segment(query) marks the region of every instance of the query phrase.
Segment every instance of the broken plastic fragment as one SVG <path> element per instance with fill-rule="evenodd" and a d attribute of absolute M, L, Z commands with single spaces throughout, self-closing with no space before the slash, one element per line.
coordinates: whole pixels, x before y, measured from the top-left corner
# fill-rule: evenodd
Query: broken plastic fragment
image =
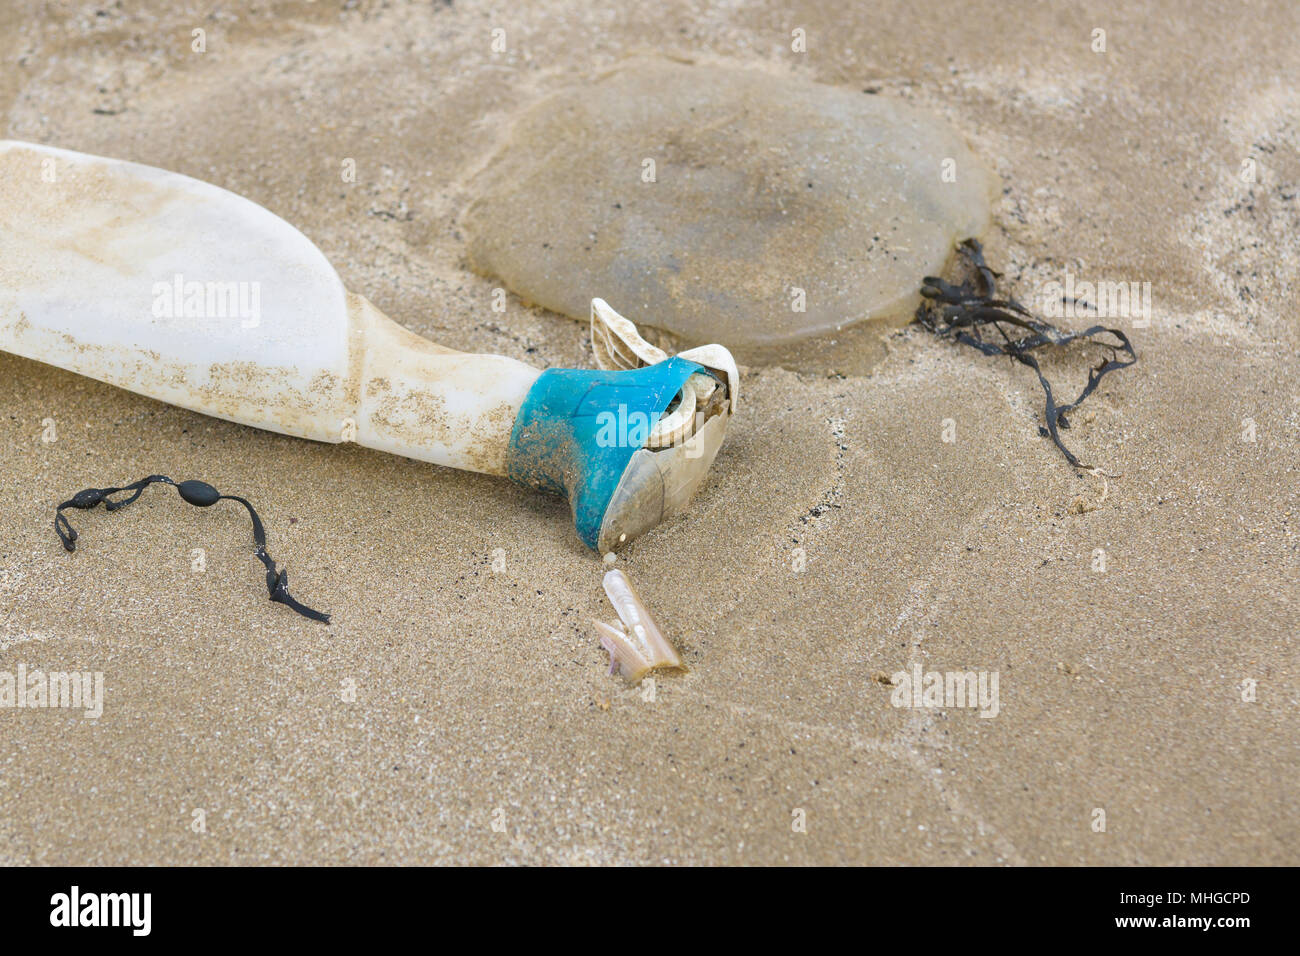
<path fill-rule="evenodd" d="M 600 553 L 611 551 L 684 510 L 704 480 L 735 406 L 735 363 L 721 346 L 706 347 L 697 362 L 688 355 L 614 373 L 580 369 L 540 369 L 503 355 L 461 353 L 418 336 L 386 317 L 363 297 L 346 291 L 336 271 L 306 236 L 258 205 L 212 185 L 148 166 L 31 144 L 0 140 L 0 349 L 220 418 L 321 442 L 347 442 L 455 468 L 509 476 L 522 484 L 569 497 L 579 536 Z M 682 387 L 693 377 L 709 380 L 709 403 L 691 408 Z M 622 411 L 622 434 L 605 429 L 600 413 Z M 646 430 L 674 411 L 646 449 Z M 270 583 L 274 596 L 285 594 L 281 577 Z"/>
<path fill-rule="evenodd" d="M 692 375 L 680 392 L 675 405 L 654 425 L 645 446 L 652 449 L 671 447 L 689 439 L 711 410 L 710 400 L 723 398 L 718 392 L 720 382 L 726 382 L 731 414 L 735 413 L 739 389 L 739 373 L 734 360 L 726 349 L 714 344 L 685 351 L 680 355 L 713 371 L 714 375 L 699 373 Z M 633 322 L 619 314 L 600 297 L 591 301 L 591 334 L 594 358 L 599 368 L 610 370 L 629 370 L 656 364 L 669 358 L 666 352 L 644 340 Z"/>
<path fill-rule="evenodd" d="M 610 655 L 610 674 L 619 673 L 633 683 L 639 682 L 650 671 L 660 668 L 685 669 L 676 651 L 662 634 L 636 593 L 626 575 L 619 568 L 607 572 L 604 577 L 604 589 L 628 633 L 598 620 L 592 621 L 600 635 L 600 644 Z"/>

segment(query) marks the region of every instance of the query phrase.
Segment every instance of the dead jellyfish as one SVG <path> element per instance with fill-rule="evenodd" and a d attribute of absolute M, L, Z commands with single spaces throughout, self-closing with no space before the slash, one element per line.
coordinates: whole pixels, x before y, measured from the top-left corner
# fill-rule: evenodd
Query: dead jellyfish
<path fill-rule="evenodd" d="M 634 321 L 670 332 L 682 347 L 718 341 L 749 362 L 796 352 L 800 343 L 857 325 L 867 329 L 906 322 L 917 307 L 922 276 L 939 273 L 959 240 L 980 234 L 988 223 L 997 180 L 947 124 L 930 114 L 898 101 L 757 70 L 636 58 L 584 85 L 557 93 L 524 110 L 472 185 L 476 198 L 464 215 L 471 265 L 534 304 L 586 321 L 592 297 L 603 297 Z"/>

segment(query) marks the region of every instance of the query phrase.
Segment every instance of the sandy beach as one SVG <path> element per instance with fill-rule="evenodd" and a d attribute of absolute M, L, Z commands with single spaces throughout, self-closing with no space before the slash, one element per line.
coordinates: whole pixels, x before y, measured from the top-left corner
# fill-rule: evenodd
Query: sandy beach
<path fill-rule="evenodd" d="M 184 172 L 252 199 L 304 231 L 354 290 L 411 330 L 457 350 L 500 353 L 540 367 L 592 365 L 586 327 L 511 296 L 504 314 L 490 309 L 495 281 L 470 269 L 462 223 L 473 181 L 513 116 L 536 99 L 637 54 L 757 68 L 907 102 L 945 118 L 1002 181 L 984 248 L 1006 287 L 1026 301 L 1064 277 L 1150 284 L 1150 322 L 1122 319 L 1141 360 L 1108 378 L 1071 421 L 1069 446 L 1113 477 L 1078 475 L 1039 432 L 1044 397 L 1030 370 L 905 326 L 819 356 L 744 366 L 742 407 L 693 510 L 635 543 L 617 558 L 690 668 L 638 689 L 611 675 L 590 620 L 614 618 L 600 584 L 606 566 L 577 539 L 566 503 L 508 483 L 347 445 L 323 445 L 209 418 L 0 352 L 0 668 L 103 672 L 103 714 L 0 707 L 0 864 L 848 864 L 1103 865 L 1300 863 L 1300 358 L 1300 8 L 1288 3 L 946 3 L 494 4 L 302 0 L 232 4 L 0 1 L 0 135 Z M 73 513 L 81 546 L 65 554 L 52 528 L 55 505 L 86 486 L 120 485 L 153 473 L 204 480 L 255 503 L 298 598 L 333 614 L 327 628 L 268 601 L 242 510 L 190 509 L 159 487 L 120 513 Z M 998 709 L 895 706 L 898 672 L 995 672 Z M 1076 392 L 1101 353 L 1077 347 L 1045 361 L 1047 375 Z M 339 181 L 343 160 L 356 160 L 356 182 Z"/>

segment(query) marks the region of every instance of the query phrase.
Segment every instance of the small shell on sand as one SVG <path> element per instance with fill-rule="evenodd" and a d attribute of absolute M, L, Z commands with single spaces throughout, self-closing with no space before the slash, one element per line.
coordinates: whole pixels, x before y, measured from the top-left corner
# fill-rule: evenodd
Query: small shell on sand
<path fill-rule="evenodd" d="M 660 668 L 685 669 L 676 651 L 662 634 L 622 570 L 614 569 L 605 574 L 603 582 L 606 592 L 628 633 L 598 620 L 592 621 L 600 635 L 600 644 L 610 655 L 610 674 L 620 672 L 630 682 L 637 683 L 650 671 Z"/>
<path fill-rule="evenodd" d="M 684 345 L 718 342 L 745 356 L 871 319 L 887 322 L 910 320 L 923 276 L 940 273 L 956 242 L 985 229 L 998 180 L 943 120 L 897 100 L 759 70 L 636 58 L 586 84 L 553 95 L 525 110 L 471 187 L 477 197 L 464 214 L 471 265 L 533 302 L 583 321 L 596 294 L 618 303 L 634 321 L 669 331 Z"/>

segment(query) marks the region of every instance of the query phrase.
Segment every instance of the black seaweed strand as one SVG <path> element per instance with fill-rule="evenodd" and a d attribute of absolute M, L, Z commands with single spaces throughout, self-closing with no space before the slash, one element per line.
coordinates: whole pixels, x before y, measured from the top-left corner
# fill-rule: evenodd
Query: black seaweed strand
<path fill-rule="evenodd" d="M 183 500 L 198 507 L 208 507 L 222 500 L 236 501 L 245 507 L 251 519 L 255 544 L 254 554 L 266 569 L 266 580 L 270 600 L 287 606 L 302 616 L 328 624 L 330 616 L 304 605 L 289 595 L 287 570 L 278 570 L 267 549 L 266 534 L 263 522 L 250 502 L 240 496 L 220 494 L 213 486 L 201 481 L 191 480 L 178 483 L 166 476 L 152 475 L 121 488 L 92 488 L 81 491 L 57 507 L 54 527 L 66 551 L 74 552 L 78 535 L 62 512 L 69 508 L 88 510 L 102 503 L 110 513 L 134 502 L 149 484 L 162 483 L 175 486 Z M 131 493 L 122 500 L 110 497 L 123 492 Z"/>
<path fill-rule="evenodd" d="M 951 337 L 988 355 L 1005 355 L 1033 369 L 1046 396 L 1045 427 L 1040 426 L 1039 433 L 1051 438 L 1071 466 L 1085 471 L 1093 467 L 1083 464 L 1064 444 L 1059 432 L 1070 427 L 1066 414 L 1074 412 L 1097 387 L 1104 375 L 1135 364 L 1138 356 L 1124 331 L 1099 325 L 1077 332 L 1062 330 L 1037 317 L 1014 299 L 999 299 L 996 293 L 997 274 L 986 265 L 980 243 L 970 238 L 957 247 L 972 274 L 956 285 L 935 277 L 924 277 L 921 294 L 925 300 L 918 309 L 914 320 L 939 337 Z M 1086 338 L 1109 350 L 1111 355 L 1089 371 L 1088 382 L 1075 400 L 1058 406 L 1053 390 L 1032 351 L 1049 346 L 1062 347 Z M 1001 336 L 1001 342 L 986 342 L 981 331 L 990 326 Z M 1014 339 L 1003 325 L 1024 330 L 1024 334 Z M 1103 335 L 1113 336 L 1114 343 L 1095 337 Z"/>

